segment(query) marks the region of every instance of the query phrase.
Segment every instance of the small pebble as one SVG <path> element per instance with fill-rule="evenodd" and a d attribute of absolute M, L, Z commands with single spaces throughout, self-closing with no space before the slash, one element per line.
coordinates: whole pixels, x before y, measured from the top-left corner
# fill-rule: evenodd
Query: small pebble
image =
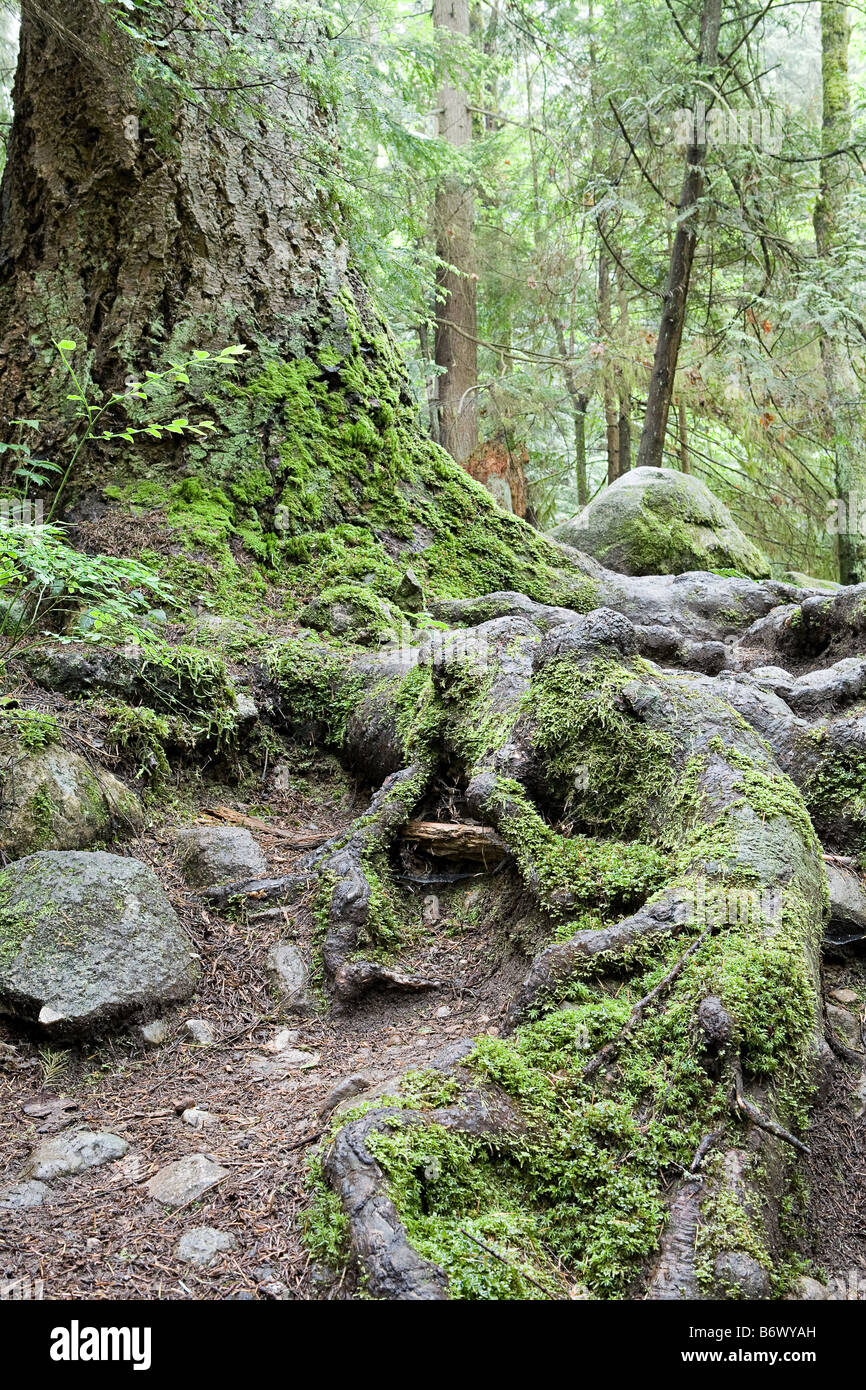
<path fill-rule="evenodd" d="M 215 1041 L 215 1031 L 213 1026 L 209 1021 L 202 1019 L 187 1019 L 184 1025 L 186 1035 L 199 1046 L 211 1046 Z"/>
<path fill-rule="evenodd" d="M 197 1107 L 189 1107 L 183 1111 L 181 1118 L 183 1122 L 192 1128 L 198 1130 L 202 1129 L 216 1122 L 216 1116 L 204 1109 L 200 1109 Z"/>

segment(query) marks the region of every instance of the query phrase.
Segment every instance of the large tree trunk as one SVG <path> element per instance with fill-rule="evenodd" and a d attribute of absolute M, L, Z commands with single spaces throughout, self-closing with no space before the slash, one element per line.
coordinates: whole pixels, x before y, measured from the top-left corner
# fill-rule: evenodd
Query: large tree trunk
<path fill-rule="evenodd" d="M 478 443 L 477 388 L 477 301 L 473 243 L 474 199 L 471 187 L 461 178 L 453 174 L 444 179 L 436 194 L 434 214 L 436 250 L 438 256 L 435 360 L 442 373 L 438 378 L 439 440 L 457 461 L 463 465 Z M 446 73 L 438 97 L 438 128 L 440 137 L 456 148 L 465 149 L 472 139 L 472 120 L 466 92 L 456 85 L 453 73 Z M 441 37 L 445 59 L 454 62 L 454 50 L 448 43 L 449 36 L 470 37 L 469 0 L 433 0 L 433 22 Z"/>
<path fill-rule="evenodd" d="M 317 195 L 303 184 L 279 111 L 287 96 L 278 83 L 263 99 L 273 120 L 260 120 L 181 99 L 166 85 L 139 88 L 133 79 L 134 48 L 100 0 L 24 0 L 9 155 L 3 179 L 0 227 L 0 419 L 39 414 L 46 422 L 46 441 L 52 445 L 64 431 L 66 385 L 52 355 L 51 340 L 70 336 L 80 344 L 78 364 L 88 384 L 114 389 L 175 353 L 239 340 L 252 346 L 318 336 L 322 319 L 331 320 L 345 270 L 345 253 L 323 227 Z M 292 95 L 297 120 L 321 129 L 323 117 L 313 103 Z"/>
<path fill-rule="evenodd" d="M 662 466 L 668 418 L 685 319 L 689 286 L 697 236 L 697 205 L 703 190 L 703 168 L 706 157 L 706 135 L 696 128 L 686 153 L 686 166 L 677 209 L 677 226 L 672 248 L 659 331 L 650 381 L 644 425 L 639 446 L 638 466 Z M 719 36 L 721 19 L 721 0 L 704 0 L 698 61 L 699 72 L 705 75 L 712 72 L 718 61 Z"/>

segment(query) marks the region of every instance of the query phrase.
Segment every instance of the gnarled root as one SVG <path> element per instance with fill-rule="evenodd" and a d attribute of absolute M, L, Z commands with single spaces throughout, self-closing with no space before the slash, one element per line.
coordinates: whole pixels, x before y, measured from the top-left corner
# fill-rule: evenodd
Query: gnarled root
<path fill-rule="evenodd" d="M 423 1112 L 394 1108 L 376 1109 L 342 1127 L 323 1156 L 323 1173 L 339 1194 L 348 1220 L 353 1250 L 366 1274 L 370 1290 L 379 1298 L 409 1301 L 447 1299 L 449 1283 L 443 1271 L 419 1255 L 412 1247 L 389 1193 L 387 1179 L 368 1146 L 370 1135 L 400 1127 L 413 1127 L 433 1124 L 447 1130 L 482 1138 L 519 1134 L 523 1123 L 505 1094 L 491 1088 L 467 1091 L 459 1105 Z"/>
<path fill-rule="evenodd" d="M 655 955 L 666 961 L 615 1028 L 605 1028 L 592 1055 L 572 1058 L 566 1114 L 596 1105 L 598 1093 L 616 1099 L 633 1050 L 667 1013 L 689 1011 L 691 1035 L 687 1073 L 702 1068 L 718 1101 L 705 1110 L 714 1148 L 700 1157 L 700 1175 L 687 1169 L 671 1196 L 666 1232 L 645 1286 L 649 1297 L 768 1296 L 770 1266 L 782 1247 L 774 1215 L 799 1140 L 786 1125 L 784 1091 L 761 1074 L 761 1020 L 747 1013 L 770 1006 L 767 989 L 789 991 L 791 1003 L 771 1072 L 797 1077 L 805 1095 L 820 1025 L 817 960 L 824 914 L 823 861 L 801 800 L 765 747 L 707 677 L 679 677 L 634 657 L 639 642 L 631 622 L 608 610 L 564 618 L 560 609 L 541 614 L 520 604 L 520 613 L 489 618 L 463 638 L 488 652 L 482 680 L 474 676 L 475 705 L 464 711 L 458 696 L 466 690 L 466 651 L 447 657 L 432 671 L 434 691 L 445 712 L 439 728 L 440 756 L 463 777 L 469 810 L 503 837 L 529 890 L 558 919 L 580 904 L 581 849 L 568 832 L 554 830 L 548 818 L 555 813 L 594 833 L 622 826 L 628 836 L 667 847 L 669 882 L 630 917 L 547 946 L 536 956 L 507 1016 L 511 1035 L 502 1044 L 516 1066 L 513 1092 L 508 1061 L 497 1053 L 497 1078 L 507 1094 L 507 1115 L 487 1106 L 483 1126 L 492 1148 L 523 1128 L 530 1144 L 551 1146 L 549 1164 L 567 1163 L 567 1139 L 536 1131 L 520 1051 L 529 1014 L 554 1009 L 576 980 L 585 995 L 600 968 L 634 972 Z M 348 1215 L 354 1248 L 380 1297 L 442 1297 L 448 1288 L 443 1273 L 406 1249 L 407 1238 L 381 1167 L 365 1145 L 376 1119 L 368 1117 L 339 1131 L 324 1167 Z M 472 1089 L 451 1109 L 391 1113 L 381 1123 L 444 1125 L 443 1115 L 464 1116 Z M 720 1133 L 711 1128 L 724 1110 L 728 1058 L 738 1059 L 732 1109 Z M 642 1125 L 667 1103 L 647 1080 L 648 1093 L 634 1101 Z M 605 804 L 593 777 L 608 772 Z M 742 1147 L 742 1122 L 749 1125 L 748 1147 Z M 659 1169 L 660 1191 L 673 1174 Z"/>

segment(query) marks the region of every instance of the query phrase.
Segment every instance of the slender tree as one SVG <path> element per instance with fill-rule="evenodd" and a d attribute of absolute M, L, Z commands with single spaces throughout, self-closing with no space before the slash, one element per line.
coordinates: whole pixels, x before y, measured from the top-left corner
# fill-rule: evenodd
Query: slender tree
<path fill-rule="evenodd" d="M 473 241 L 474 197 L 471 185 L 456 172 L 443 177 L 436 192 L 434 214 L 436 253 L 438 257 L 436 323 L 434 355 L 438 369 L 438 436 L 441 443 L 459 463 L 465 463 L 478 441 L 477 386 L 477 310 L 476 277 Z M 438 95 L 438 130 L 440 138 L 459 150 L 465 150 L 472 138 L 472 117 L 466 92 L 455 75 L 459 52 L 453 40 L 470 38 L 470 10 L 468 0 L 433 0 L 433 22 L 439 38 L 443 77 Z"/>
<path fill-rule="evenodd" d="M 844 204 L 849 191 L 848 151 L 851 135 L 851 118 L 848 67 L 850 28 L 847 5 L 837 0 L 821 0 L 822 115 L 820 185 L 813 220 L 818 255 L 830 273 L 843 266 L 847 238 L 844 223 Z M 837 501 L 839 574 L 843 584 L 859 583 L 866 577 L 866 537 L 861 534 L 864 493 L 862 473 L 852 438 L 854 425 L 851 406 L 858 390 L 844 352 L 827 332 L 821 338 L 821 352 L 827 395 L 826 425 L 835 459 L 835 486 Z"/>
<path fill-rule="evenodd" d="M 638 466 L 662 466 L 667 425 L 685 319 L 690 279 L 697 237 L 697 206 L 704 187 L 703 173 L 707 148 L 705 132 L 697 119 L 685 155 L 685 170 L 677 207 L 677 224 L 673 240 L 660 324 L 650 380 L 645 417 L 638 453 Z M 721 16 L 721 0 L 704 0 L 702 13 L 698 54 L 698 70 L 702 80 L 712 73 L 718 63 Z"/>

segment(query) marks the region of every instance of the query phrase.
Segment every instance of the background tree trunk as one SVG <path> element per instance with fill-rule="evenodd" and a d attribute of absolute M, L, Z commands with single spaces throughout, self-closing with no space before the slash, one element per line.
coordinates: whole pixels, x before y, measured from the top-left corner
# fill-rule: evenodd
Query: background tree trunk
<path fill-rule="evenodd" d="M 696 129 L 686 153 L 686 166 L 677 209 L 678 220 L 672 248 L 661 319 L 650 382 L 644 423 L 638 454 L 638 466 L 662 466 L 668 418 L 685 318 L 689 285 L 697 235 L 696 228 L 697 205 L 703 189 L 703 168 L 706 157 L 706 137 L 703 131 Z M 710 72 L 717 66 L 721 17 L 721 0 L 704 0 L 698 61 L 699 72 Z"/>
<path fill-rule="evenodd" d="M 605 354 L 602 360 L 602 393 L 606 426 L 607 462 L 607 484 L 613 483 L 620 474 L 619 411 L 610 355 L 613 336 L 611 306 L 610 261 L 600 248 L 598 263 L 597 288 L 597 307 L 599 330 L 605 349 Z"/>
<path fill-rule="evenodd" d="M 843 220 L 844 202 L 849 190 L 848 157 L 844 150 L 851 138 L 850 92 L 848 74 L 850 28 L 847 6 L 837 0 L 823 0 L 821 7 L 822 80 L 822 157 L 820 165 L 820 186 L 813 219 L 818 256 L 831 267 L 842 255 L 845 243 Z M 866 575 L 866 538 L 861 533 L 863 488 L 852 435 L 855 428 L 852 406 L 858 395 L 857 384 L 843 355 L 826 334 L 821 341 L 822 361 L 827 393 L 827 428 L 835 455 L 835 481 L 839 519 L 838 552 L 840 579 L 843 584 L 858 584 Z"/>
<path fill-rule="evenodd" d="M 575 475 L 578 505 L 583 508 L 588 501 L 586 446 L 586 412 L 591 397 L 580 389 L 572 359 L 573 345 L 569 345 L 566 340 L 564 325 L 561 319 L 555 318 L 553 324 L 559 353 L 562 360 L 564 378 L 572 409 L 575 452 Z"/>
<path fill-rule="evenodd" d="M 617 293 L 619 315 L 617 325 L 619 350 L 621 358 L 618 368 L 619 383 L 618 390 L 619 413 L 618 418 L 618 465 L 620 474 L 630 471 L 632 464 L 632 442 L 631 419 L 632 401 L 630 385 L 625 373 L 625 365 L 629 360 L 628 334 L 629 330 L 629 302 L 622 265 L 618 263 L 616 267 Z"/>
<path fill-rule="evenodd" d="M 436 194 L 434 214 L 436 251 L 440 264 L 437 274 L 435 361 L 441 372 L 438 378 L 439 440 L 458 462 L 464 464 L 478 442 L 477 387 L 477 302 L 473 243 L 474 197 L 472 189 L 459 176 L 452 175 L 443 180 Z M 457 148 L 465 148 L 472 139 L 472 119 L 466 92 L 453 85 L 452 75 L 445 73 L 438 97 L 438 129 L 440 138 Z M 470 37 L 469 0 L 433 0 L 433 22 L 442 43 L 443 55 L 453 57 L 454 49 L 449 44 L 450 36 Z"/>

